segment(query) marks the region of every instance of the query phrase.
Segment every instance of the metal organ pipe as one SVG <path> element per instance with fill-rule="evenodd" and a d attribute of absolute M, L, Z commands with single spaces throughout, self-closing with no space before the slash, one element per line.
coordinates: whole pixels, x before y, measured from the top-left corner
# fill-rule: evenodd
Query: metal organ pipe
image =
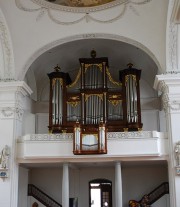
<path fill-rule="evenodd" d="M 138 121 L 137 118 L 137 99 L 136 82 L 136 78 L 132 76 L 134 75 L 129 75 L 127 76 L 126 91 L 127 108 L 127 119 L 129 123 L 133 122 L 137 122 Z"/>
<path fill-rule="evenodd" d="M 62 124 L 62 119 L 63 109 L 63 105 L 62 101 L 63 99 L 62 94 L 63 96 L 63 90 L 62 92 L 63 88 L 63 82 L 61 86 L 60 80 L 58 86 L 59 84 L 59 98 L 58 102 L 59 106 L 59 112 L 58 110 L 59 116 L 59 124 Z"/>
<path fill-rule="evenodd" d="M 82 93 L 82 104 L 81 102 L 82 106 L 81 109 L 82 107 L 82 124 L 84 124 L 84 119 L 85 121 L 84 116 L 84 93 Z"/>
<path fill-rule="evenodd" d="M 62 98 L 63 100 L 62 94 L 63 96 L 62 91 L 62 87 L 60 81 L 61 80 L 56 79 L 54 85 L 53 89 L 52 106 L 52 120 L 53 124 L 62 124 Z"/>

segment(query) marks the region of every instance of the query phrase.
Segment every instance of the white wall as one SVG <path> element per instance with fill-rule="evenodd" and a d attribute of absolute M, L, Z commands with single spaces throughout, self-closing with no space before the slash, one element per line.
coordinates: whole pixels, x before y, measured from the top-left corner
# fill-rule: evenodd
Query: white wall
<path fill-rule="evenodd" d="M 123 168 L 122 174 L 123 180 L 123 190 L 124 188 L 123 195 L 123 207 L 128 206 L 128 201 L 131 199 L 139 201 L 144 195 L 149 193 L 153 190 L 159 185 L 163 182 L 168 181 L 167 168 L 168 167 L 157 165 L 151 166 L 145 165 L 141 167 L 136 166 L 132 167 Z"/>
<path fill-rule="evenodd" d="M 7 1 L 1 1 L 0 6 L 5 15 L 12 39 L 15 61 L 15 67 L 19 78 L 24 78 L 26 71 L 32 63 L 33 60 L 37 58 L 36 56 L 41 54 L 38 50 L 46 46 L 46 50 L 53 45 L 63 43 L 62 39 L 80 35 L 82 35 L 76 38 L 88 38 L 82 34 L 98 34 L 96 33 L 117 35 L 120 37 L 125 37 L 141 44 L 148 48 L 159 62 L 162 68 L 165 69 L 165 53 L 166 21 L 168 0 L 149 1 L 149 3 L 140 5 L 133 5 L 127 9 L 124 15 L 118 20 L 114 22 L 104 24 L 92 21 L 87 22 L 84 20 L 77 24 L 67 25 L 63 25 L 57 24 L 50 19 L 45 11 L 44 15 L 41 15 L 40 11 L 30 12 L 23 11 L 26 9 L 29 10 L 41 7 L 30 1 L 18 1 L 22 2 L 25 9 L 20 10 L 16 5 L 14 0 Z M 112 18 L 118 15 L 122 8 L 118 6 L 111 9 L 89 14 L 98 19 L 105 20 L 108 18 Z M 77 13 L 63 12 L 59 11 L 57 16 L 57 11 L 55 12 L 51 10 L 52 14 L 55 18 L 58 17 L 60 21 L 73 21 L 85 15 L 84 13 L 78 14 Z M 159 8 L 161 8 L 161 12 L 159 12 Z M 64 41 L 69 41 L 68 38 Z"/>
<path fill-rule="evenodd" d="M 27 195 L 28 189 L 27 187 L 29 182 L 28 177 L 29 170 L 25 168 L 21 167 L 19 167 L 19 179 L 18 194 L 18 207 L 27 207 L 28 205 L 28 199 Z"/>
<path fill-rule="evenodd" d="M 161 206 L 166 207 L 170 207 L 170 205 L 169 194 L 167 194 L 165 195 L 158 200 L 153 204 L 152 203 L 151 207 L 163 207 Z"/>
<path fill-rule="evenodd" d="M 41 168 L 37 169 L 31 169 L 30 172 L 30 178 L 29 183 L 32 184 L 36 185 L 39 188 L 44 192 L 53 198 L 53 199 L 62 204 L 61 185 L 62 187 L 62 169 L 60 168 Z"/>
<path fill-rule="evenodd" d="M 180 71 L 180 23 L 178 26 L 178 59 L 177 57 L 178 61 L 178 68 Z"/>
<path fill-rule="evenodd" d="M 136 164 L 130 165 L 127 163 L 123 164 L 122 171 L 123 199 L 123 207 L 127 207 L 129 199 L 140 200 L 144 194 L 148 194 L 155 188 L 163 182 L 169 181 L 168 180 L 167 170 L 166 166 L 157 163 L 153 166 L 154 165 L 148 165 L 145 163 L 142 165 Z M 89 191 L 88 189 L 89 181 L 98 178 L 104 178 L 108 179 L 112 181 L 112 186 L 113 206 L 114 204 L 114 176 L 115 172 L 114 167 L 99 167 L 94 163 L 94 167 L 90 167 L 75 169 L 71 168 L 69 173 L 70 179 L 70 197 L 78 197 L 78 206 L 81 207 L 85 206 L 89 206 Z M 58 202 L 62 203 L 61 201 L 62 169 L 61 167 L 57 168 L 47 168 L 31 169 L 30 174 L 30 182 L 38 187 L 54 198 Z M 154 207 L 159 207 L 155 205 L 154 205 Z"/>
<path fill-rule="evenodd" d="M 49 114 L 45 113 L 37 113 L 36 116 L 36 125 L 35 132 L 38 134 L 46 134 L 48 133 L 49 119 Z"/>

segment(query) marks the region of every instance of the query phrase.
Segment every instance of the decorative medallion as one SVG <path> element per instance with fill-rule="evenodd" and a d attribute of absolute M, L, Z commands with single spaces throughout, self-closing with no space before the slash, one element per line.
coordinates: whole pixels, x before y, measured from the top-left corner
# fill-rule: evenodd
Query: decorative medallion
<path fill-rule="evenodd" d="M 90 7 L 97 6 L 109 3 L 113 1 L 116 1 L 114 0 L 45 0 L 48 2 L 53 2 L 54 4 L 66 6 L 75 7 Z"/>
<path fill-rule="evenodd" d="M 121 18 L 129 7 L 136 15 L 139 15 L 135 8 L 135 6 L 143 5 L 144 4 L 148 3 L 153 0 L 28 0 L 30 1 L 37 5 L 37 9 L 32 5 L 33 8 L 29 8 L 30 4 L 26 2 L 26 3 L 22 0 L 15 0 L 16 4 L 17 7 L 22 10 L 29 12 L 35 12 L 39 11 L 39 13 L 36 19 L 38 20 L 42 18 L 46 13 L 52 21 L 58 24 L 65 25 L 70 25 L 78 23 L 82 21 L 86 21 L 87 22 L 92 21 L 100 23 L 111 23 Z M 120 8 L 118 12 L 118 14 L 112 16 L 112 18 L 108 19 L 98 19 L 92 15 L 90 14 L 110 8 L 115 7 L 115 6 L 119 6 Z M 59 17 L 56 13 L 60 11 L 62 11 L 76 13 L 81 13 L 81 16 L 80 14 L 78 15 L 76 20 L 74 20 L 74 16 L 72 21 L 64 21 L 60 19 L 63 17 Z M 103 15 L 103 18 L 107 16 L 108 15 Z"/>

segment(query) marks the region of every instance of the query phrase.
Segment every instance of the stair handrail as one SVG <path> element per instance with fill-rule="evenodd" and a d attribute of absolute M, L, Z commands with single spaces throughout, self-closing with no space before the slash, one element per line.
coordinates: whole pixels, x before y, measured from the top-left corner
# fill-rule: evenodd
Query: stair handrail
<path fill-rule="evenodd" d="M 51 197 L 44 192 L 34 185 L 32 184 L 28 184 L 28 196 L 32 196 L 40 202 L 47 207 L 62 207 L 62 205 L 60 204 Z"/>
<path fill-rule="evenodd" d="M 163 182 L 162 184 L 157 187 L 152 191 L 148 194 L 145 194 L 140 201 L 130 200 L 129 203 L 129 207 L 150 207 L 150 205 L 157 201 L 160 198 L 164 195 L 169 193 L 169 186 L 168 182 Z"/>
<path fill-rule="evenodd" d="M 163 183 L 156 188 L 148 194 L 149 200 L 149 204 L 153 204 L 155 202 L 161 197 L 164 195 L 169 193 L 169 183 L 167 182 L 165 182 Z M 156 194 L 160 193 L 159 194 L 159 195 Z M 157 196 L 154 196 L 155 195 Z"/>

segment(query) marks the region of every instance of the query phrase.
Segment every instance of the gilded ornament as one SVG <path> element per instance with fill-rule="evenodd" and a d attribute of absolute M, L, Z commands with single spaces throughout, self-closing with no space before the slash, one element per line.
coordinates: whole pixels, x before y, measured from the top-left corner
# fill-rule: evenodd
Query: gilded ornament
<path fill-rule="evenodd" d="M 108 68 L 106 68 L 106 73 L 109 79 L 109 81 L 115 85 L 119 86 L 123 85 L 121 83 L 114 80 L 113 79 L 110 73 Z"/>

